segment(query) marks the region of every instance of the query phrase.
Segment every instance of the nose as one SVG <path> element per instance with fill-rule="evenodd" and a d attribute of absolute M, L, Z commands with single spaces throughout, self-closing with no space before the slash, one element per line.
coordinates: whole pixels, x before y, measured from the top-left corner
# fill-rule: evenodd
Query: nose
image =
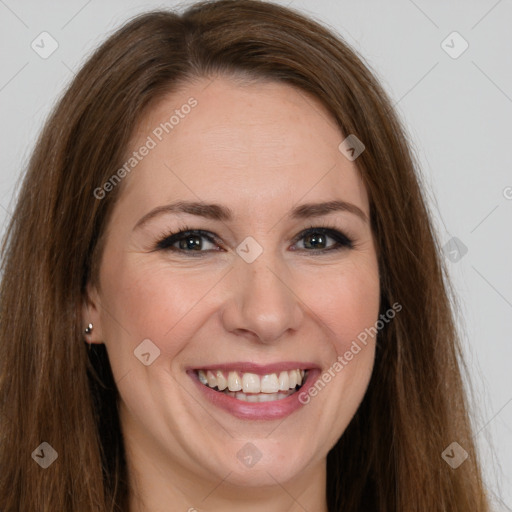
<path fill-rule="evenodd" d="M 285 265 L 264 253 L 250 264 L 241 259 L 235 263 L 235 267 L 230 274 L 228 297 L 222 311 L 222 319 L 225 330 L 267 344 L 277 341 L 287 333 L 298 329 L 303 319 L 303 309 L 301 301 L 291 286 L 290 274 Z"/>

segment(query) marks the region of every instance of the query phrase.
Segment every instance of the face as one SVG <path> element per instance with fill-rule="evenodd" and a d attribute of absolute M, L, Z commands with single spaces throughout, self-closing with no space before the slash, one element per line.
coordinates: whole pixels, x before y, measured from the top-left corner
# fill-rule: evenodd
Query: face
<path fill-rule="evenodd" d="M 287 85 L 265 82 L 240 85 L 226 77 L 197 82 L 165 98 L 147 114 L 136 130 L 127 159 L 137 152 L 121 185 L 123 189 L 108 226 L 97 289 L 89 286 L 89 303 L 83 308 L 83 324 L 95 324 L 88 342 L 105 343 L 120 396 L 120 418 L 130 459 L 142 465 L 146 462 L 163 474 L 219 483 L 229 473 L 229 484 L 249 488 L 295 481 L 323 472 L 327 453 L 343 433 L 364 396 L 374 364 L 374 339 L 354 350 L 354 339 L 377 321 L 379 309 L 379 278 L 376 250 L 369 222 L 369 199 L 354 162 L 348 160 L 337 148 L 344 137 L 320 102 Z"/>

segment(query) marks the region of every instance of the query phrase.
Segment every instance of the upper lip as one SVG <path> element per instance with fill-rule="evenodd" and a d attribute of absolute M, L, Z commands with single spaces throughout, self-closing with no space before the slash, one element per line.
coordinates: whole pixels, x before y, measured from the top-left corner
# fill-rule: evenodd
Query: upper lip
<path fill-rule="evenodd" d="M 187 369 L 196 371 L 201 370 L 219 370 L 227 372 L 232 371 L 239 371 L 263 375 L 284 371 L 299 369 L 308 370 L 320 367 L 318 365 L 310 362 L 288 361 L 282 361 L 274 363 L 262 365 L 256 363 L 250 362 L 215 363 L 204 365 L 197 367 L 190 367 Z"/>

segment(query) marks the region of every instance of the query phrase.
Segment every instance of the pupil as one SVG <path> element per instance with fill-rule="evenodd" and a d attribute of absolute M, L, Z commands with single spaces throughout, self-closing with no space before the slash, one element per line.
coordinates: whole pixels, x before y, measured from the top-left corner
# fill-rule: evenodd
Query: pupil
<path fill-rule="evenodd" d="M 307 241 L 306 241 L 305 246 L 308 248 L 314 247 L 318 247 L 320 245 L 324 245 L 325 243 L 324 237 L 323 234 L 311 234 L 313 235 L 308 235 L 308 237 L 306 237 L 306 240 L 310 240 L 309 244 Z M 312 239 L 313 241 L 312 243 L 311 241 Z"/>
<path fill-rule="evenodd" d="M 180 241 L 180 249 L 200 249 L 201 247 L 201 240 L 199 237 L 195 236 L 190 236 L 181 240 Z"/>

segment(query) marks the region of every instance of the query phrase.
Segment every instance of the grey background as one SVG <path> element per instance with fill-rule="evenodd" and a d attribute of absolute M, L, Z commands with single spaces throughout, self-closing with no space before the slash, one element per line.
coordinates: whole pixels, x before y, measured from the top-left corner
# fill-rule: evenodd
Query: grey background
<path fill-rule="evenodd" d="M 473 418 L 476 439 L 483 459 L 485 476 L 498 511 L 512 510 L 512 391 L 511 380 L 512 280 L 511 264 L 512 174 L 511 137 L 512 101 L 512 33 L 509 29 L 512 21 L 512 4 L 510 0 L 455 1 L 397 0 L 379 1 L 290 0 L 277 2 L 301 10 L 334 29 L 366 59 L 389 93 L 408 131 L 422 170 L 424 185 L 442 245 L 456 236 L 468 250 L 445 254 L 461 307 L 460 324 L 471 382 L 475 391 Z M 1 43 L 0 90 L 1 121 L 0 126 L 0 235 L 13 207 L 18 182 L 44 120 L 50 109 L 87 55 L 128 18 L 142 11 L 160 7 L 175 7 L 179 2 L 124 1 L 118 0 L 27 1 L 0 0 L 0 39 Z M 49 33 L 60 45 L 51 56 L 43 60 L 30 46 L 43 30 Z M 459 57 L 451 58 L 463 48 L 463 40 L 449 34 L 456 30 L 470 46 Z"/>

